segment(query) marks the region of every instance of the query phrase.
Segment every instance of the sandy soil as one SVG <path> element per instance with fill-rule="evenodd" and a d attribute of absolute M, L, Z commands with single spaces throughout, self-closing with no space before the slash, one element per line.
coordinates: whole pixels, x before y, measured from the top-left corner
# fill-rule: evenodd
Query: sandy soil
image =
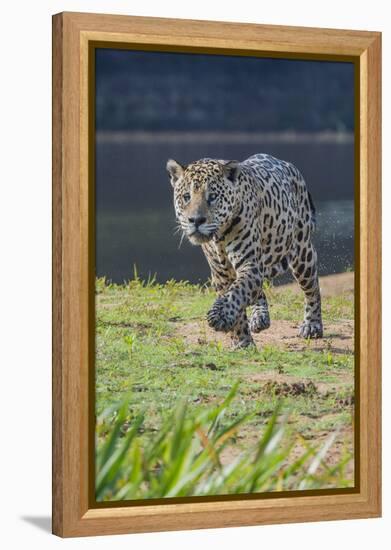
<path fill-rule="evenodd" d="M 284 350 L 301 351 L 307 349 L 323 351 L 328 350 L 334 353 L 353 353 L 354 323 L 350 320 L 345 320 L 335 323 L 326 323 L 324 329 L 324 338 L 317 340 L 305 341 L 297 336 L 300 319 L 296 322 L 272 319 L 270 328 L 252 336 L 258 348 L 267 345 L 277 345 Z M 228 348 L 231 340 L 227 334 L 214 331 L 208 325 L 206 321 L 196 321 L 177 326 L 178 335 L 182 336 L 190 344 L 210 342 L 220 342 Z M 320 278 L 321 291 L 323 296 L 330 296 L 353 291 L 354 287 L 354 273 L 344 273 Z M 301 293 L 297 284 L 293 283 L 276 288 L 276 292 L 288 288 Z"/>
<path fill-rule="evenodd" d="M 273 345 L 277 346 L 281 349 L 295 351 L 303 351 L 307 349 L 319 351 L 328 350 L 335 354 L 353 352 L 353 342 L 354 330 L 352 321 L 342 321 L 338 323 L 328 324 L 325 328 L 324 338 L 317 340 L 307 341 L 297 337 L 298 329 L 298 324 L 291 321 L 276 320 L 272 320 L 270 328 L 258 334 L 253 335 L 254 340 L 258 348 L 268 345 Z M 192 344 L 214 342 L 220 342 L 226 347 L 230 347 L 230 337 L 224 333 L 219 333 L 210 328 L 205 321 L 199 322 L 197 321 L 188 323 L 179 327 L 177 332 L 180 336 L 184 337 L 187 343 Z"/>

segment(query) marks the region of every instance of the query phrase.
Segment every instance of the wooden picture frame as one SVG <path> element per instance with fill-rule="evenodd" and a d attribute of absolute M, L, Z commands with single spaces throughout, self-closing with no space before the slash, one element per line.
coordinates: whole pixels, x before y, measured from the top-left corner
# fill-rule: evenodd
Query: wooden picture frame
<path fill-rule="evenodd" d="M 53 17 L 53 533 L 63 537 L 269 524 L 276 523 L 379 517 L 381 511 L 381 243 L 381 34 L 376 32 L 288 27 L 73 13 L 61 13 Z M 359 414 L 358 437 L 358 482 L 352 491 L 325 491 L 318 494 L 271 495 L 250 499 L 234 499 L 126 506 L 94 506 L 91 500 L 91 451 L 94 440 L 89 424 L 91 416 L 92 387 L 90 367 L 94 352 L 91 336 L 94 274 L 90 268 L 93 252 L 90 235 L 93 218 L 89 206 L 93 196 L 92 181 L 94 165 L 89 150 L 91 131 L 89 81 L 92 72 L 91 53 L 93 47 L 108 42 L 115 47 L 135 46 L 155 50 L 206 51 L 275 57 L 294 57 L 304 59 L 345 59 L 356 64 L 357 119 L 356 167 L 359 184 L 359 268 L 355 283 L 360 316 L 356 328 L 360 369 L 356 387 Z"/>

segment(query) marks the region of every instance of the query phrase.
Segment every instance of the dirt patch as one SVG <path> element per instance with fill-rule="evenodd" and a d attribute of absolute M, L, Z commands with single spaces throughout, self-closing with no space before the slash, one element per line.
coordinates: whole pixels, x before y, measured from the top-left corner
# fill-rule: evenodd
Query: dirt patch
<path fill-rule="evenodd" d="M 270 381 L 265 384 L 263 388 L 263 392 L 278 396 L 312 396 L 318 393 L 318 389 L 312 381 L 305 382 L 301 381 L 292 383 L 284 382 Z"/>
<path fill-rule="evenodd" d="M 337 434 L 336 439 L 331 446 L 323 460 L 323 465 L 330 468 L 338 464 L 348 453 L 353 456 L 354 443 L 353 438 L 353 432 L 348 429 L 344 429 Z M 223 465 L 229 464 L 236 460 L 243 451 L 239 446 L 230 445 L 222 451 L 220 458 Z M 300 442 L 299 438 L 291 451 L 290 459 L 290 463 L 302 456 L 306 452 L 307 448 L 303 438 Z M 330 436 L 331 432 L 316 435 L 316 441 L 307 442 L 307 444 L 320 450 Z M 354 474 L 354 461 L 353 457 L 347 463 L 345 473 L 346 479 L 352 480 L 353 486 Z M 256 444 L 257 440 L 255 436 L 246 436 L 246 449 Z M 312 461 L 309 458 L 307 465 Z"/>
<path fill-rule="evenodd" d="M 325 333 L 323 339 L 311 340 L 304 340 L 298 337 L 298 325 L 292 321 L 276 320 L 272 320 L 270 328 L 258 334 L 253 335 L 254 340 L 258 348 L 261 349 L 266 346 L 277 346 L 283 350 L 300 352 L 305 350 L 318 351 L 329 351 L 335 354 L 340 354 L 353 353 L 354 347 L 354 321 L 346 320 L 336 323 L 327 323 L 325 327 Z M 231 344 L 229 335 L 227 334 L 215 331 L 208 326 L 206 321 L 193 321 L 177 326 L 177 335 L 183 337 L 186 343 L 192 345 L 214 343 L 221 343 L 226 349 Z"/>
<path fill-rule="evenodd" d="M 298 337 L 299 321 L 276 320 L 272 319 L 270 328 L 252 336 L 258 348 L 261 349 L 266 346 L 277 346 L 281 349 L 289 351 L 328 351 L 338 354 L 354 353 L 354 320 L 344 319 L 337 322 L 326 322 L 324 328 L 324 338 L 316 340 L 304 340 Z M 214 343 L 221 343 L 225 348 L 230 346 L 230 338 L 228 334 L 217 332 L 210 328 L 205 320 L 190 322 L 176 326 L 177 334 L 185 339 L 187 343 L 192 345 Z M 352 293 L 354 289 L 354 272 L 344 273 L 321 277 L 320 282 L 322 296 L 326 297 L 340 295 L 346 293 Z M 289 289 L 300 294 L 301 291 L 297 283 L 287 284 L 275 288 L 275 293 Z"/>
<path fill-rule="evenodd" d="M 346 455 L 348 453 L 352 456 L 346 465 L 345 475 L 346 479 L 352 480 L 352 484 L 353 486 L 354 474 L 354 460 L 353 456 L 354 448 L 354 439 L 353 431 L 345 428 L 337 433 L 335 441 L 334 441 L 323 460 L 323 464 L 329 468 L 336 466 Z M 323 446 L 330 436 L 331 432 L 316 435 L 316 441 L 310 441 L 309 444 L 319 449 Z M 292 459 L 297 459 L 306 451 L 306 447 L 303 442 L 298 442 L 292 452 Z"/>
<path fill-rule="evenodd" d="M 286 374 L 282 374 L 275 371 L 266 371 L 258 373 L 252 373 L 248 375 L 242 375 L 242 378 L 249 382 L 251 389 L 248 394 L 255 396 L 266 393 L 283 396 L 305 396 L 313 398 L 316 397 L 326 399 L 333 397 L 337 400 L 338 407 L 344 408 L 354 406 L 354 395 L 345 395 L 344 390 L 352 385 L 352 375 L 347 373 L 338 375 L 338 382 L 332 383 L 316 381 Z"/>
<path fill-rule="evenodd" d="M 100 321 L 100 324 L 104 326 L 111 327 L 109 326 L 120 328 L 129 328 L 135 330 L 139 332 L 145 332 L 152 327 L 152 323 L 143 323 L 131 322 L 111 321 Z"/>

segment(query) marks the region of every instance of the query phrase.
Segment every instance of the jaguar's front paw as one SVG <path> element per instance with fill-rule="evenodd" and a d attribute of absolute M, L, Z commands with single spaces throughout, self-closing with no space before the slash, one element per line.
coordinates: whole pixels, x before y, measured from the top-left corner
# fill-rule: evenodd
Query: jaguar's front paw
<path fill-rule="evenodd" d="M 310 338 L 311 339 L 323 338 L 323 326 L 321 322 L 317 321 L 307 321 L 302 324 L 299 329 L 299 336 L 306 339 Z"/>
<path fill-rule="evenodd" d="M 234 307 L 224 296 L 217 298 L 207 315 L 207 319 L 209 326 L 213 328 L 217 331 L 227 332 L 231 330 L 237 322 L 238 314 L 237 310 Z"/>
<path fill-rule="evenodd" d="M 250 319 L 250 329 L 252 333 L 258 333 L 269 328 L 270 326 L 270 317 L 268 311 L 262 311 L 258 309 L 254 309 Z"/>

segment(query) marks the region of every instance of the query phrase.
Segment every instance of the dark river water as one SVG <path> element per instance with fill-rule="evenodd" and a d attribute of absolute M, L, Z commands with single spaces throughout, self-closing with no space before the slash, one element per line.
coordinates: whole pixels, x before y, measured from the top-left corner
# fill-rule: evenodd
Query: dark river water
<path fill-rule="evenodd" d="M 276 142 L 243 138 L 215 139 L 174 138 L 170 136 L 161 136 L 157 139 L 129 135 L 97 139 L 96 150 L 96 274 L 118 283 L 133 277 L 135 265 L 141 278 L 155 275 L 159 283 L 171 279 L 205 283 L 209 276 L 209 270 L 201 248 L 192 246 L 184 240 L 179 249 L 180 235 L 174 234 L 175 219 L 171 188 L 165 170 L 166 160 L 171 157 L 183 163 L 207 156 L 211 157 L 242 160 L 257 152 L 265 152 L 292 162 L 301 170 L 311 191 L 316 206 L 318 224 L 314 240 L 319 256 L 320 274 L 329 274 L 354 269 L 354 149 L 352 141 L 334 142 L 315 140 L 299 140 L 295 142 Z"/>

